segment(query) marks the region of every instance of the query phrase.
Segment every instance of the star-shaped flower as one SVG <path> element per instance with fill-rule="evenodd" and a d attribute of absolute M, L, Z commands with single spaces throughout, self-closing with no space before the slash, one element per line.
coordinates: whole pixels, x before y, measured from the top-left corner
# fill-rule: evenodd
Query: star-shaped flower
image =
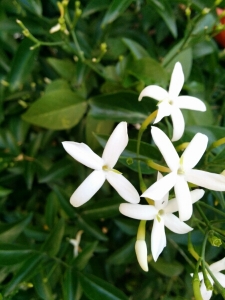
<path fill-rule="evenodd" d="M 206 111 L 206 106 L 202 101 L 197 98 L 189 96 L 178 96 L 183 86 L 184 82 L 184 76 L 181 65 L 178 61 L 174 67 L 172 74 L 168 93 L 165 89 L 155 85 L 151 85 L 144 88 L 139 97 L 139 102 L 144 96 L 150 97 L 158 101 L 158 113 L 156 118 L 154 124 L 159 122 L 163 117 L 171 115 L 173 126 L 173 134 L 172 141 L 176 141 L 180 139 L 183 134 L 185 125 L 183 116 L 180 109 L 188 109 L 200 111 Z"/>
<path fill-rule="evenodd" d="M 173 232 L 180 234 L 186 233 L 192 230 L 192 228 L 183 222 L 177 217 L 173 213 L 177 211 L 178 209 L 176 198 L 172 199 L 168 202 L 168 193 L 159 201 L 155 202 L 155 205 L 150 205 L 130 204 L 126 203 L 120 204 L 119 211 L 126 216 L 136 219 L 143 220 L 154 220 L 153 225 L 151 236 L 151 250 L 153 258 L 156 261 L 166 245 L 165 226 Z M 204 194 L 204 190 L 200 189 L 196 189 L 190 193 L 192 203 L 198 201 Z M 144 257 L 142 260 L 142 265 L 144 266 L 148 263 L 144 263 Z M 145 270 L 147 269 L 145 266 Z"/>
<path fill-rule="evenodd" d="M 211 173 L 204 171 L 193 169 L 200 159 L 206 149 L 208 140 L 207 136 L 201 133 L 197 133 L 187 147 L 180 158 L 179 157 L 173 145 L 165 133 L 153 125 L 151 130 L 153 139 L 163 156 L 171 172 L 148 188 L 141 196 L 150 198 L 156 201 L 161 199 L 173 186 L 174 188 L 178 204 L 179 216 L 182 221 L 188 220 L 192 214 L 192 203 L 189 188 L 187 182 L 189 182 L 208 189 L 218 191 L 225 191 L 225 176 L 220 174 Z"/>
<path fill-rule="evenodd" d="M 119 172 L 113 169 L 119 157 L 125 148 L 128 142 L 127 126 L 127 122 L 122 122 L 117 125 L 107 142 L 101 158 L 90 149 L 87 145 L 83 143 L 71 142 L 67 141 L 62 143 L 65 150 L 76 160 L 88 167 L 94 170 L 75 191 L 69 200 L 73 206 L 78 207 L 87 202 L 100 188 L 106 180 L 110 183 L 123 199 L 132 203 L 138 203 L 140 200 L 138 193 L 132 184 Z"/>
<path fill-rule="evenodd" d="M 209 268 L 213 274 L 215 278 L 216 278 L 223 288 L 225 288 L 225 275 L 219 271 L 225 270 L 225 258 L 221 259 L 221 260 L 210 265 Z M 202 281 L 200 289 L 203 300 L 208 300 L 211 298 L 212 294 L 212 290 L 207 290 L 203 279 L 203 275 L 201 271 L 199 274 L 199 279 Z M 210 276 L 211 275 L 207 274 L 208 278 L 210 281 L 213 286 L 214 281 L 213 280 Z"/>

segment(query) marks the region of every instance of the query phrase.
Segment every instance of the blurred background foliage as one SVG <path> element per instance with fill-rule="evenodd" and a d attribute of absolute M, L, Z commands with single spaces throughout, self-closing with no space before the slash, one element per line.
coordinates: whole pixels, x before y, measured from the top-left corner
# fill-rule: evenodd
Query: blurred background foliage
<path fill-rule="evenodd" d="M 175 61 L 181 61 L 186 79 L 183 91 L 204 101 L 208 108 L 207 113 L 184 111 L 187 126 L 183 138 L 177 143 L 188 142 L 196 132 L 207 133 L 210 144 L 225 136 L 224 120 L 225 102 L 225 53 L 223 47 L 213 38 L 221 29 L 220 20 L 216 13 L 216 6 L 225 7 L 225 1 L 199 0 L 145 0 L 101 0 L 63 1 L 58 4 L 56 0 L 0 0 L 0 7 L 0 173 L 0 290 L 2 299 L 86 300 L 159 299 L 168 300 L 193 298 L 190 273 L 194 272 L 191 263 L 195 260 L 187 253 L 187 236 L 173 234 L 168 231 L 167 238 L 168 244 L 156 264 L 149 255 L 150 270 L 147 274 L 141 270 L 135 257 L 134 246 L 138 223 L 119 214 L 118 207 L 123 201 L 107 183 L 88 203 L 79 208 L 72 208 L 69 199 L 74 190 L 86 177 L 90 171 L 67 155 L 62 146 L 61 141 L 85 142 L 100 155 L 107 138 L 118 121 L 129 122 L 129 144 L 118 162 L 118 168 L 139 191 L 136 156 L 137 127 L 155 108 L 155 102 L 148 98 L 137 101 L 139 93 L 146 85 L 155 84 L 167 88 Z M 219 173 L 225 168 L 224 147 L 220 146 L 212 151 L 211 156 L 199 163 L 200 168 Z M 161 161 L 161 156 L 155 146 L 151 145 L 151 137 L 147 129 L 141 145 L 141 158 Z M 203 201 L 212 204 L 216 198 L 221 211 L 225 206 L 223 194 L 207 192 Z M 208 245 L 206 256 L 210 262 L 222 257 L 223 247 L 215 247 Z M 154 182 L 155 171 L 142 162 L 141 168 L 148 186 Z M 191 236 L 194 247 L 200 249 L 204 236 L 196 227 Z M 159 124 L 162 129 L 171 135 L 171 122 L 168 118 Z M 80 237 L 78 256 L 74 256 L 74 247 L 69 240 L 78 238 L 77 233 Z M 217 215 L 210 211 L 206 211 L 207 217 L 217 220 Z M 196 212 L 189 224 L 193 226 L 200 215 Z M 149 247 L 151 225 L 149 222 L 147 240 Z M 219 223 L 220 229 L 225 230 L 223 223 Z M 213 299 L 221 299 L 219 295 Z"/>

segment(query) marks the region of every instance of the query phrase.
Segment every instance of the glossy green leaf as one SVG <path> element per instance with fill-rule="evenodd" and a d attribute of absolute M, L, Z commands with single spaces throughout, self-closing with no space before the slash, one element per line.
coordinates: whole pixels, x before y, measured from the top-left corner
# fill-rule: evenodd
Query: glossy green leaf
<path fill-rule="evenodd" d="M 108 300 L 128 300 L 128 299 L 121 291 L 111 284 L 93 275 L 85 275 L 81 273 L 80 272 L 79 277 L 83 290 L 84 294 L 91 300 L 97 300 L 101 299 Z"/>
<path fill-rule="evenodd" d="M 68 59 L 60 59 L 49 57 L 47 60 L 47 61 L 54 70 L 63 78 L 68 79 L 66 80 L 71 80 L 75 75 L 75 62 L 72 61 Z"/>
<path fill-rule="evenodd" d="M 119 205 L 123 200 L 120 199 L 122 198 L 115 198 L 111 199 L 101 200 L 96 203 L 92 204 L 90 204 L 87 208 L 82 211 L 82 215 L 83 215 L 89 219 L 93 219 L 95 220 L 103 218 L 111 218 L 116 216 L 120 214 L 119 211 Z"/>
<path fill-rule="evenodd" d="M 133 236 L 137 234 L 138 227 L 139 223 L 139 221 L 127 218 L 118 218 L 114 220 L 115 224 L 119 227 L 120 230 L 129 235 Z"/>
<path fill-rule="evenodd" d="M 41 0 L 18 0 L 20 4 L 30 12 L 35 14 L 39 16 L 41 16 L 42 12 L 42 5 Z"/>
<path fill-rule="evenodd" d="M 58 209 L 59 205 L 58 198 L 55 192 L 53 192 L 53 191 L 49 193 L 47 197 L 47 201 L 45 209 L 45 217 L 46 223 L 50 229 L 51 228 L 54 226 L 57 217 Z"/>
<path fill-rule="evenodd" d="M 122 42 L 126 45 L 131 52 L 134 58 L 138 60 L 145 57 L 149 57 L 149 53 L 139 44 L 135 41 L 127 38 L 121 38 Z"/>
<path fill-rule="evenodd" d="M 101 28 L 102 26 L 103 28 L 108 24 L 113 22 L 118 16 L 124 12 L 133 1 L 134 0 L 113 0 L 110 5 L 105 15 L 101 24 Z"/>
<path fill-rule="evenodd" d="M 192 66 L 192 49 L 190 48 L 185 48 L 183 51 L 184 40 L 182 40 L 172 48 L 167 54 L 164 58 L 162 65 L 170 74 L 172 73 L 174 66 L 176 62 L 180 62 L 182 66 L 185 78 L 185 80 L 187 80 L 190 74 Z"/>
<path fill-rule="evenodd" d="M 54 91 L 45 94 L 34 103 L 31 106 L 22 117 L 25 121 L 45 128 L 57 130 L 58 129 L 66 129 L 70 128 L 74 126 L 79 122 L 86 110 L 87 105 L 83 98 L 79 96 L 71 91 L 66 89 Z"/>
<path fill-rule="evenodd" d="M 99 0 L 90 0 L 92 1 L 88 1 L 86 6 L 83 11 L 82 16 L 84 18 L 92 14 L 108 8 L 109 4 L 110 6 L 110 1 L 108 0 L 103 0 L 105 1 Z"/>
<path fill-rule="evenodd" d="M 97 241 L 85 247 L 79 255 L 72 261 L 72 265 L 78 270 L 83 270 L 86 266 L 91 257 L 92 257 L 95 250 L 97 246 L 98 242 Z"/>
<path fill-rule="evenodd" d="M 78 279 L 78 274 L 75 268 L 67 268 L 66 272 L 65 273 L 64 280 L 62 285 L 64 298 L 62 299 L 71 300 L 78 300 L 80 299 L 82 294 L 82 290 L 81 285 Z"/>
<path fill-rule="evenodd" d="M 165 276 L 171 277 L 176 276 L 178 276 L 183 272 L 184 268 L 182 264 L 177 261 L 169 262 L 168 262 L 161 258 L 158 258 L 158 260 L 156 262 L 152 261 L 149 263 L 151 267 L 155 269 L 156 271 Z"/>
<path fill-rule="evenodd" d="M 61 207 L 69 217 L 74 218 L 76 215 L 75 208 L 71 205 L 69 201 L 70 197 L 66 194 L 63 188 L 61 188 L 57 185 L 52 185 L 52 188 L 56 194 Z"/>
<path fill-rule="evenodd" d="M 175 38 L 177 37 L 177 30 L 176 21 L 174 13 L 170 4 L 171 3 L 166 0 L 161 0 L 160 2 L 156 0 L 152 0 L 151 3 L 149 0 L 149 2 L 163 19 L 167 25 L 169 29 Z"/>
<path fill-rule="evenodd" d="M 20 263 L 28 258 L 30 254 L 31 254 L 35 251 L 31 249 L 28 249 L 27 245 L 25 246 L 23 246 L 15 244 L 4 244 L 0 243 L 0 265 L 12 265 Z"/>
<path fill-rule="evenodd" d="M 136 93 L 128 92 L 120 92 L 116 93 L 97 96 L 90 99 L 89 101 L 91 108 L 90 115 L 97 119 L 107 120 L 120 121 L 126 121 L 130 123 L 134 123 L 141 122 L 147 117 L 146 104 L 144 101 L 138 102 L 138 96 Z"/>
<path fill-rule="evenodd" d="M 32 216 L 30 213 L 28 216 L 23 219 L 15 223 L 8 225 L 1 225 L 0 228 L 0 239 L 1 243 L 10 243 L 14 241 L 23 231 L 30 222 L 32 218 Z"/>
<path fill-rule="evenodd" d="M 167 73 L 161 65 L 155 60 L 149 57 L 147 57 L 140 59 L 136 60 L 131 63 L 128 68 L 128 72 L 138 79 L 144 82 L 145 85 L 149 85 L 154 84 L 164 87 L 166 87 L 168 83 L 168 75 Z"/>
<path fill-rule="evenodd" d="M 34 254 L 26 260 L 22 265 L 15 275 L 10 281 L 7 286 L 4 290 L 3 292 L 3 296 L 7 296 L 12 292 L 14 291 L 18 284 L 30 278 L 36 273 L 38 273 L 38 267 L 43 259 L 43 255 L 41 254 Z"/>
<path fill-rule="evenodd" d="M 34 287 L 35 289 L 40 298 L 44 300 L 54 300 L 55 298 L 52 293 L 51 291 L 51 287 L 43 271 L 41 271 L 35 276 L 34 277 L 33 281 Z"/>
<path fill-rule="evenodd" d="M 33 46 L 33 42 L 32 42 L 28 39 L 24 39 L 19 46 L 12 62 L 11 68 L 9 73 L 8 76 L 7 80 L 9 84 L 10 91 L 14 91 L 20 87 L 26 80 L 29 75 L 35 64 L 35 61 L 38 51 L 37 49 L 33 50 L 30 50 L 30 47 Z"/>
<path fill-rule="evenodd" d="M 62 219 L 60 219 L 56 224 L 54 228 L 51 230 L 49 235 L 42 247 L 42 251 L 47 253 L 47 254 L 51 256 L 55 256 L 58 252 L 60 248 L 64 233 L 64 226 L 65 228 L 64 220 Z"/>

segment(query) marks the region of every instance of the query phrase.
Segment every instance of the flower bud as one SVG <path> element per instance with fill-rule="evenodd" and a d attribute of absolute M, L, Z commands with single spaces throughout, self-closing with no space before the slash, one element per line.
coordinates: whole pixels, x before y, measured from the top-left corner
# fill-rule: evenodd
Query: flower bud
<path fill-rule="evenodd" d="M 145 240 L 137 240 L 135 244 L 135 250 L 138 262 L 141 268 L 146 272 L 148 271 L 148 267 L 147 252 L 147 246 Z"/>

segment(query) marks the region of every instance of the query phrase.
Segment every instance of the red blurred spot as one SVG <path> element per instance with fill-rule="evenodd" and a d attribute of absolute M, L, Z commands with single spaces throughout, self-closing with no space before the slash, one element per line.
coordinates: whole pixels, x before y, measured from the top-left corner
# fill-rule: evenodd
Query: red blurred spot
<path fill-rule="evenodd" d="M 215 36 L 216 41 L 223 47 L 225 48 L 225 30 L 222 30 L 219 34 Z M 225 10 L 225 9 L 217 8 L 216 7 L 216 11 L 218 16 L 222 14 Z M 225 24 L 225 16 L 221 18 L 220 21 L 221 24 Z"/>

